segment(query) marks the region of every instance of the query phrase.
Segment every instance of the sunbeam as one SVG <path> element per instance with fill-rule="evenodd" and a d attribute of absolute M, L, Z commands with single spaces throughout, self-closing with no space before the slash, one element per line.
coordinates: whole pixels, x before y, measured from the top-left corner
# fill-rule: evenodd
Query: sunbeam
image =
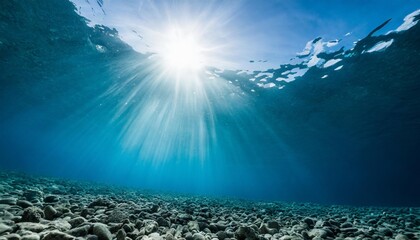
<path fill-rule="evenodd" d="M 175 71 L 195 71 L 200 70 L 205 62 L 205 52 L 203 46 L 201 46 L 199 41 L 194 33 L 186 32 L 181 29 L 174 28 L 170 31 L 164 36 L 163 45 L 159 53 L 161 56 L 164 63 L 165 67 Z"/>

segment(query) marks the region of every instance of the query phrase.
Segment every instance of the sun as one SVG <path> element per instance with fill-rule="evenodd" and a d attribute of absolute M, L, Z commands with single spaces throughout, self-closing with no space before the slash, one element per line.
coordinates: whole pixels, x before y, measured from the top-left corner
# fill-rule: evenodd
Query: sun
<path fill-rule="evenodd" d="M 181 72 L 188 71 L 194 71 L 198 70 L 202 68 L 205 61 L 205 51 L 203 46 L 201 45 L 197 35 L 192 32 L 184 31 L 180 29 L 172 29 L 164 36 L 163 45 L 160 54 L 162 58 L 165 68 L 169 70 Z"/>

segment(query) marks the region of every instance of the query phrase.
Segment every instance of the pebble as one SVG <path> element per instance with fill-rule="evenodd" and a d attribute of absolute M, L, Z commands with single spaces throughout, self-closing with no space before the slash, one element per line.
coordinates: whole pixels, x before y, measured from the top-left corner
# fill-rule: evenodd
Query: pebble
<path fill-rule="evenodd" d="M 40 240 L 40 236 L 37 234 L 31 233 L 33 234 L 30 234 L 22 236 L 21 240 Z"/>
<path fill-rule="evenodd" d="M 156 221 L 152 220 L 144 220 L 144 226 L 145 234 L 147 234 L 147 235 L 154 232 L 158 229 L 158 223 Z"/>
<path fill-rule="evenodd" d="M 405 240 L 418 239 L 420 235 L 420 208 L 407 209 L 401 208 L 363 208 L 339 206 L 322 206 L 314 204 L 282 204 L 228 200 L 219 200 L 196 197 L 149 194 L 115 188 L 55 180 L 46 178 L 23 178 L 19 181 L 13 181 L 20 176 L 4 175 L 0 171 L 0 188 L 3 194 L 0 198 L 0 240 L 18 239 L 23 240 L 163 240 L 296 240 L 302 239 L 313 240 L 331 239 L 342 240 L 360 239 Z"/>
<path fill-rule="evenodd" d="M 105 224 L 99 223 L 95 223 L 93 226 L 93 234 L 95 234 L 98 238 L 98 240 L 112 240 L 112 236 L 111 232 L 110 232 Z"/>
<path fill-rule="evenodd" d="M 83 226 L 82 226 L 71 229 L 67 231 L 66 232 L 66 233 L 76 237 L 82 237 L 88 235 L 89 231 L 89 230 L 91 226 L 87 225 Z"/>
<path fill-rule="evenodd" d="M 25 200 L 18 200 L 16 204 L 17 205 L 23 208 L 31 207 L 34 205 L 30 202 Z"/>
<path fill-rule="evenodd" d="M 126 233 L 124 229 L 120 229 L 116 234 L 116 236 L 117 240 L 125 240 L 127 234 Z"/>
<path fill-rule="evenodd" d="M 310 218 L 306 217 L 308 218 L 304 218 L 303 221 L 305 223 L 310 227 L 313 227 L 315 225 L 316 221 L 314 219 Z"/>
<path fill-rule="evenodd" d="M 21 221 L 26 222 L 32 222 L 36 223 L 40 222 L 41 218 L 45 217 L 44 216 L 44 214 L 42 210 L 37 207 L 29 207 L 25 209 L 22 215 L 22 217 Z"/>
<path fill-rule="evenodd" d="M 73 218 L 69 220 L 68 221 L 68 222 L 73 228 L 78 226 L 87 221 L 84 217 L 76 217 L 74 218 Z"/>
<path fill-rule="evenodd" d="M 53 220 L 54 218 L 57 214 L 57 210 L 53 207 L 51 205 L 47 205 L 44 209 L 44 211 L 45 219 L 49 220 Z"/>
<path fill-rule="evenodd" d="M 216 233 L 216 235 L 219 240 L 223 240 L 227 238 L 228 238 L 228 234 L 224 231 L 220 231 Z"/>
<path fill-rule="evenodd" d="M 157 220 L 158 225 L 162 227 L 170 227 L 170 221 L 167 220 L 162 217 L 159 217 Z"/>
<path fill-rule="evenodd" d="M 47 195 L 44 199 L 44 202 L 49 203 L 54 203 L 59 201 L 59 197 L 54 195 L 50 195 L 48 197 Z"/>
<path fill-rule="evenodd" d="M 199 233 L 195 233 L 193 236 L 193 240 L 206 240 L 204 236 L 203 235 Z"/>
<path fill-rule="evenodd" d="M 46 229 L 48 228 L 48 226 L 44 224 L 39 223 L 25 222 L 20 222 L 22 223 L 17 223 L 17 226 L 22 230 L 26 230 L 37 233 L 41 232 Z"/>
<path fill-rule="evenodd" d="M 149 239 L 150 240 L 164 240 L 162 236 L 160 236 L 160 234 L 155 232 L 148 235 Z"/>
<path fill-rule="evenodd" d="M 17 201 L 17 199 L 15 198 L 4 198 L 0 199 L 0 204 L 12 205 L 16 205 Z"/>
<path fill-rule="evenodd" d="M 409 239 L 406 235 L 402 234 L 397 234 L 395 238 L 395 240 L 409 240 Z"/>
<path fill-rule="evenodd" d="M 9 234 L 4 237 L 8 240 L 20 240 L 21 238 L 21 236 L 15 233 L 11 234 Z"/>
<path fill-rule="evenodd" d="M 7 232 L 11 232 L 12 231 L 12 227 L 9 226 L 5 224 L 1 223 L 0 224 L 0 234 Z"/>
<path fill-rule="evenodd" d="M 254 229 L 248 226 L 242 226 L 238 228 L 238 229 L 235 233 L 235 237 L 239 240 L 258 240 L 259 238 L 256 233 Z"/>
<path fill-rule="evenodd" d="M 49 232 L 41 239 L 44 240 L 73 240 L 76 238 L 68 234 L 61 232 L 57 230 L 54 230 Z"/>
<path fill-rule="evenodd" d="M 327 232 L 323 229 L 313 229 L 308 232 L 308 236 L 311 238 L 319 237 L 320 238 L 326 238 L 327 236 Z"/>

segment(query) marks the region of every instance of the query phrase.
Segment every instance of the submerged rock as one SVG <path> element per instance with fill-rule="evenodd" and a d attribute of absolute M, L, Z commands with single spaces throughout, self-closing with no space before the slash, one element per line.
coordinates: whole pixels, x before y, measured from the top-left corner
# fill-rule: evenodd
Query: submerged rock
<path fill-rule="evenodd" d="M 84 226 L 78 227 L 71 229 L 67 231 L 66 232 L 66 233 L 76 237 L 82 237 L 88 235 L 89 231 L 91 227 L 92 226 L 86 225 Z"/>
<path fill-rule="evenodd" d="M 11 234 L 5 235 L 5 238 L 8 240 L 21 240 L 21 236 L 19 234 L 13 233 Z"/>
<path fill-rule="evenodd" d="M 162 227 L 170 227 L 170 221 L 167 220 L 162 217 L 159 217 L 157 220 L 158 225 Z"/>
<path fill-rule="evenodd" d="M 40 222 L 41 218 L 45 217 L 44 216 L 44 212 L 40 209 L 37 207 L 29 207 L 25 209 L 22 215 L 22 217 L 21 221 L 24 222 L 32 222 L 36 223 Z"/>
<path fill-rule="evenodd" d="M 11 232 L 12 231 L 12 227 L 9 226 L 5 224 L 1 223 L 0 224 L 0 234 L 7 232 Z"/>
<path fill-rule="evenodd" d="M 48 228 L 48 226 L 44 224 L 28 222 L 20 222 L 22 223 L 17 223 L 17 225 L 21 230 L 25 230 L 37 233 L 41 232 Z"/>
<path fill-rule="evenodd" d="M 120 229 L 120 231 L 119 229 L 116 235 L 117 240 L 125 240 L 127 234 L 126 233 L 124 229 Z"/>
<path fill-rule="evenodd" d="M 87 221 L 84 217 L 75 217 L 75 218 L 68 220 L 68 222 L 73 228 L 78 226 Z"/>
<path fill-rule="evenodd" d="M 45 219 L 49 220 L 53 220 L 54 218 L 57 214 L 57 210 L 52 207 L 52 206 L 49 205 L 45 207 L 44 210 Z"/>
<path fill-rule="evenodd" d="M 16 205 L 17 201 L 17 199 L 15 198 L 0 198 L 0 204 L 12 205 Z"/>
<path fill-rule="evenodd" d="M 147 235 L 154 232 L 158 229 L 158 223 L 156 221 L 152 220 L 144 220 L 144 226 L 145 234 L 147 234 Z"/>
<path fill-rule="evenodd" d="M 115 209 L 109 214 L 108 218 L 108 222 L 115 223 L 124 222 L 122 221 L 128 218 L 128 213 L 123 210 L 119 209 Z"/>
<path fill-rule="evenodd" d="M 97 199 L 89 204 L 88 207 L 91 208 L 98 207 L 96 206 L 106 207 L 110 206 L 112 204 L 109 200 L 101 198 Z"/>
<path fill-rule="evenodd" d="M 43 240 L 73 240 L 76 238 L 68 234 L 61 232 L 57 230 L 53 230 L 53 231 L 47 233 L 42 239 Z"/>
<path fill-rule="evenodd" d="M 105 224 L 99 223 L 95 223 L 93 226 L 93 234 L 95 234 L 98 238 L 98 240 L 112 240 L 112 236 L 111 232 L 110 232 Z"/>
<path fill-rule="evenodd" d="M 259 239 L 257 234 L 256 233 L 254 229 L 248 226 L 240 226 L 235 233 L 235 237 L 239 240 L 257 240 Z"/>
<path fill-rule="evenodd" d="M 30 202 L 25 200 L 18 200 L 16 204 L 17 205 L 23 208 L 31 207 L 34 205 Z"/>
<path fill-rule="evenodd" d="M 31 234 L 30 234 L 22 236 L 21 240 L 40 240 L 40 236 L 37 234 L 33 233 Z"/>
<path fill-rule="evenodd" d="M 59 201 L 59 197 L 54 195 L 48 195 L 50 196 L 46 196 L 44 199 L 44 202 L 48 203 L 52 203 L 57 202 Z"/>
<path fill-rule="evenodd" d="M 206 240 L 206 238 L 200 233 L 195 233 L 192 238 L 194 240 Z"/>

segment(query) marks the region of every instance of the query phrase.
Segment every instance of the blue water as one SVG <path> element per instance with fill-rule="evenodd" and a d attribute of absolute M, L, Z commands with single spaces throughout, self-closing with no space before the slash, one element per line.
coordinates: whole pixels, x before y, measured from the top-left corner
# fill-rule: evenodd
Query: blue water
<path fill-rule="evenodd" d="M 201 73 L 199 80 L 183 80 L 170 76 L 161 76 L 152 56 L 135 51 L 118 37 L 118 32 L 105 26 L 90 27 L 69 1 L 1 1 L 0 9 L 0 167 L 5 170 L 22 171 L 34 174 L 95 181 L 126 186 L 165 191 L 256 199 L 363 205 L 420 205 L 420 148 L 420 74 L 418 70 L 420 53 L 420 26 L 415 24 L 406 29 L 384 33 L 372 32 L 352 46 L 328 48 L 328 41 L 314 37 L 303 51 L 290 63 L 286 63 L 277 68 L 260 71 L 221 70 L 210 67 Z M 420 16 L 415 14 L 410 18 L 414 23 Z M 315 46 L 323 46 L 323 51 L 317 51 Z"/>

